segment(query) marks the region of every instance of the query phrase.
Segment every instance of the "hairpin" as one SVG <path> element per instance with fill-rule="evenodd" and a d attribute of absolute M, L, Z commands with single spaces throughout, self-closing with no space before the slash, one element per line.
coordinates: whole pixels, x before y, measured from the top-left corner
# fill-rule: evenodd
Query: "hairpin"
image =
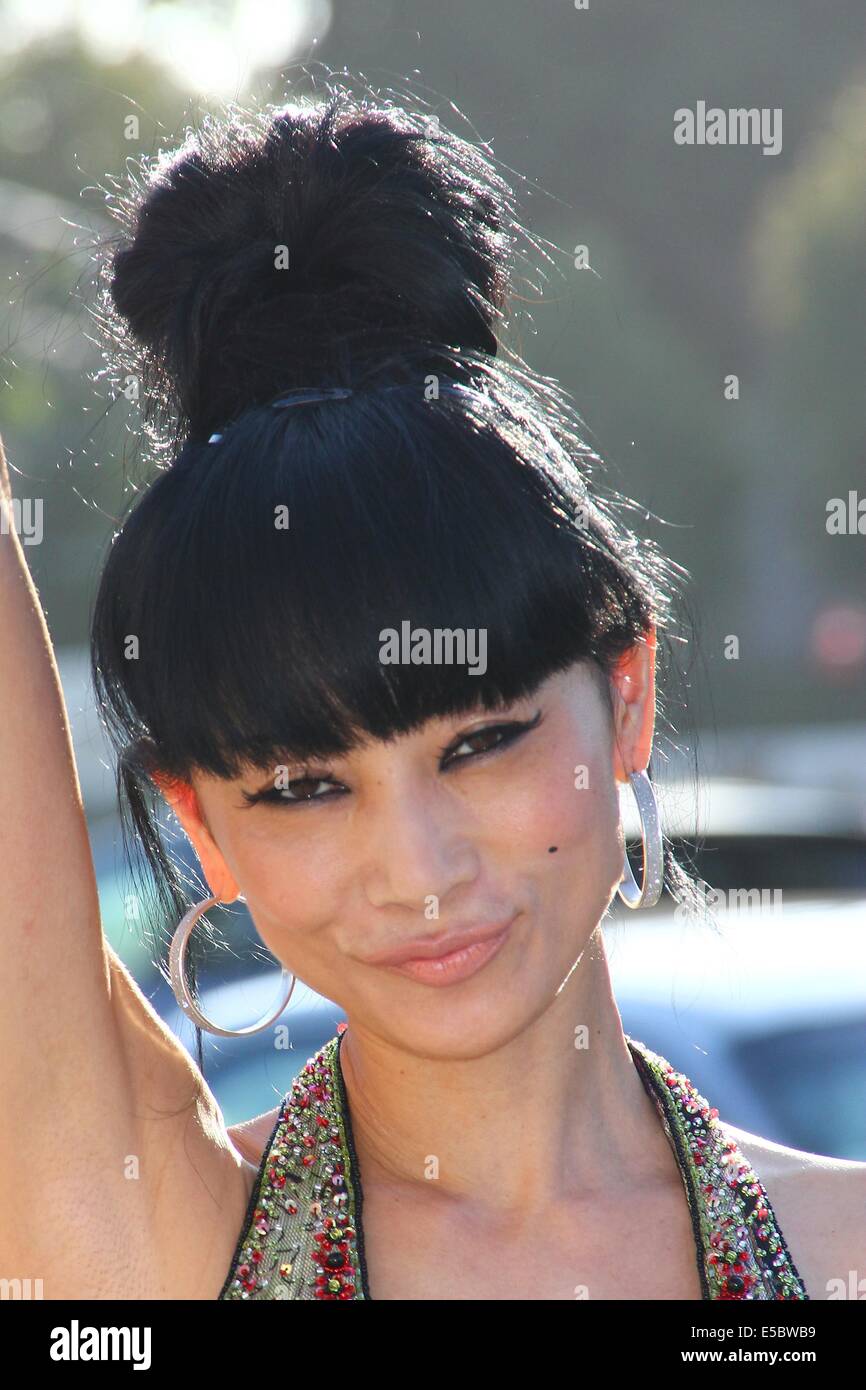
<path fill-rule="evenodd" d="M 331 399 L 344 399 L 354 394 L 351 388 L 337 387 L 309 388 L 298 387 L 291 390 L 271 403 L 272 408 L 281 408 L 310 403 L 316 403 Z M 218 431 L 210 436 L 208 443 L 218 442 L 224 436 Z"/>

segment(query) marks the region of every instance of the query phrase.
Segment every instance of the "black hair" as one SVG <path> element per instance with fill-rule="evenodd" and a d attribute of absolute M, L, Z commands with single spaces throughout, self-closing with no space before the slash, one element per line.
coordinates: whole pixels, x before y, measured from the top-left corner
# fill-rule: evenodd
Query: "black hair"
<path fill-rule="evenodd" d="M 488 152 L 415 111 L 335 87 L 323 99 L 208 116 L 176 151 L 143 161 L 110 209 L 122 226 L 105 265 L 99 315 L 119 375 L 136 378 L 156 478 L 135 502 L 113 539 L 96 597 L 91 626 L 93 682 L 116 753 L 124 834 L 138 838 L 169 921 L 190 905 L 160 829 L 152 770 L 183 778 L 195 769 L 233 777 L 243 761 L 262 766 L 342 754 L 366 736 L 384 740 L 430 719 L 514 700 L 578 661 L 605 678 L 617 660 L 656 625 L 660 697 L 672 662 L 679 567 L 625 525 L 623 500 L 602 485 L 600 456 L 585 441 L 580 418 L 560 385 L 535 373 L 506 344 L 513 265 L 532 240 L 516 216 L 514 196 Z M 487 629 L 487 671 L 474 674 L 466 664 L 383 665 L 380 633 L 408 619 L 414 628 Z M 273 408 L 283 392 L 300 387 L 344 387 L 351 395 L 289 408 Z M 678 899 L 694 901 L 694 884 L 665 843 L 666 887 Z"/>

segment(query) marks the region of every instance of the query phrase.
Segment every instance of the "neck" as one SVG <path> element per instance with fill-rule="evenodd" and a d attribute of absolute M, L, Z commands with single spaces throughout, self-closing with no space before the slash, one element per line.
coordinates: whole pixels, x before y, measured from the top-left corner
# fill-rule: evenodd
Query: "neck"
<path fill-rule="evenodd" d="M 421 1057 L 408 1052 L 350 1020 L 341 1043 L 341 1061 L 364 1192 L 377 1185 L 399 1195 L 450 1199 L 495 1217 L 506 1212 L 540 1215 L 560 1203 L 633 1188 L 636 1181 L 669 1180 L 673 1161 L 656 1112 L 632 1061 L 614 998 L 600 929 L 565 984 L 544 1013 L 516 1036 L 484 1056 L 459 1060 Z"/>

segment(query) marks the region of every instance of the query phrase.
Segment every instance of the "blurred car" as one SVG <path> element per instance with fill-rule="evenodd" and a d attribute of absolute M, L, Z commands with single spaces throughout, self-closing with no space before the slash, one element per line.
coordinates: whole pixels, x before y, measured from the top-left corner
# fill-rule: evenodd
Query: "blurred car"
<path fill-rule="evenodd" d="M 720 912 L 718 933 L 706 925 L 672 917 L 640 925 L 609 926 L 605 933 L 614 991 L 627 1033 L 642 1040 L 686 1074 L 726 1121 L 779 1143 L 812 1152 L 866 1160 L 866 893 L 843 902 L 820 899 L 784 901 L 778 911 Z"/>

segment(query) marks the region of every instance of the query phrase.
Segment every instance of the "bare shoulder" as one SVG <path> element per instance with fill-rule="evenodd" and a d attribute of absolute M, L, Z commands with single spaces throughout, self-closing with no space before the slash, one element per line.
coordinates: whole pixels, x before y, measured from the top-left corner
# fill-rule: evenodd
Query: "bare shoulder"
<path fill-rule="evenodd" d="M 264 1154 L 267 1145 L 275 1128 L 281 1109 L 281 1104 L 253 1118 L 228 1128 L 228 1134 L 234 1146 L 247 1162 L 258 1167 Z"/>
<path fill-rule="evenodd" d="M 789 1148 L 726 1123 L 725 1129 L 733 1138 L 763 1184 L 792 1257 L 811 1299 L 866 1298 L 866 1163 Z"/>

